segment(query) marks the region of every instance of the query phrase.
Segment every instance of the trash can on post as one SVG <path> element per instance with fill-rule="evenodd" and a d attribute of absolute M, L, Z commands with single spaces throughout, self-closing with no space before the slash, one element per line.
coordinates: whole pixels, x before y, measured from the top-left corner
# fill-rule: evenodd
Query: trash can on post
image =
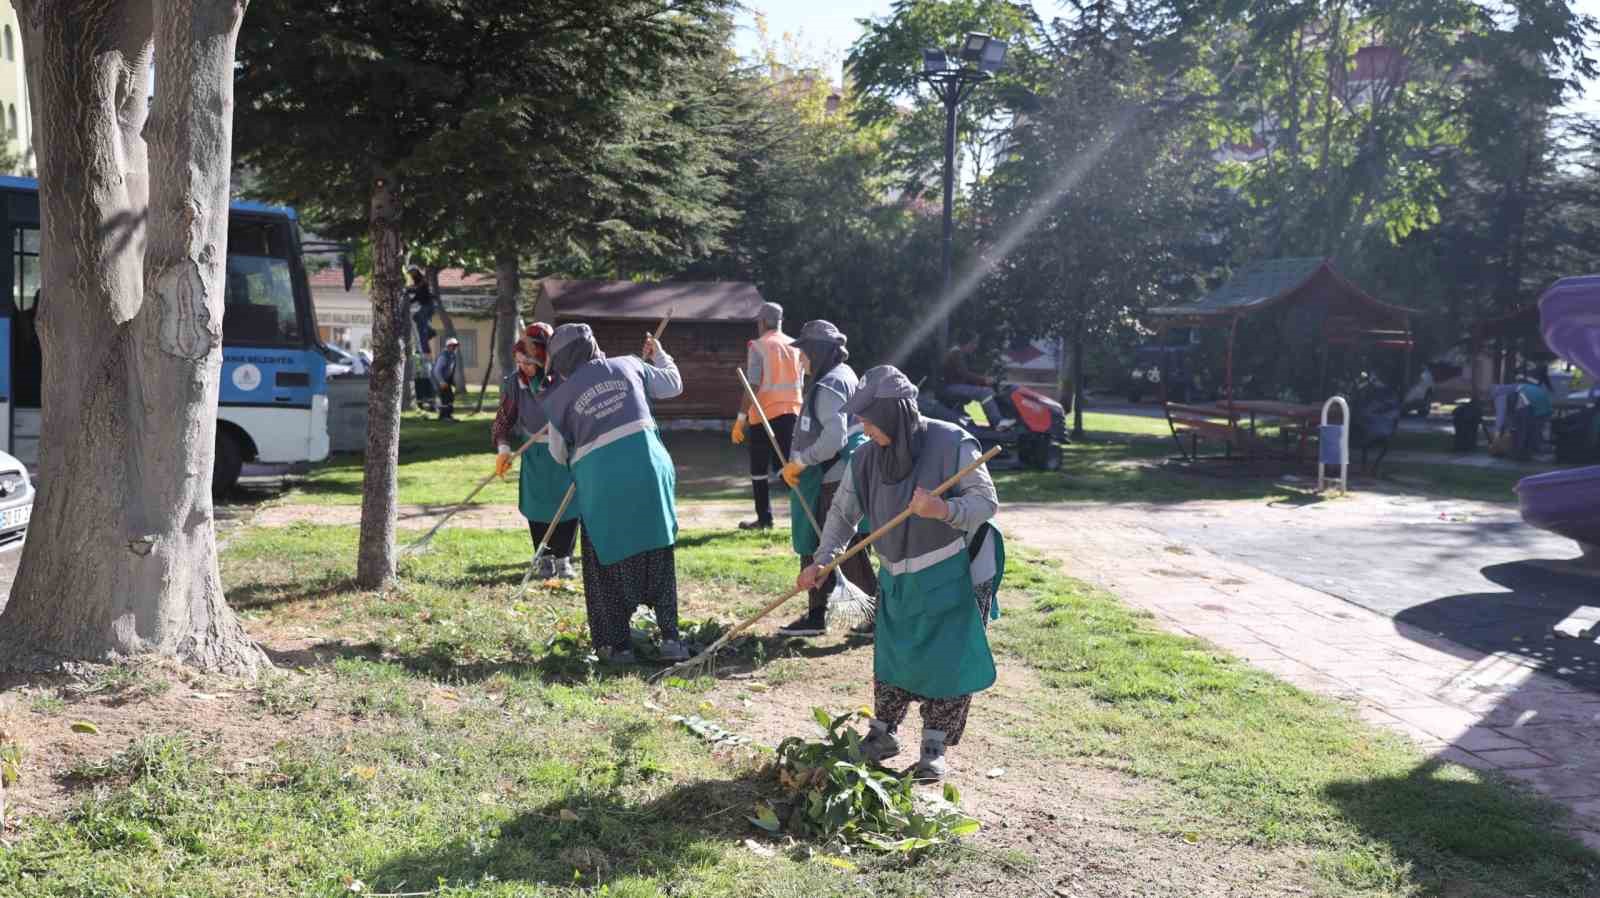
<path fill-rule="evenodd" d="M 1452 416 L 1454 431 L 1453 449 L 1457 452 L 1475 452 L 1483 415 L 1476 401 L 1468 400 L 1457 405 Z"/>

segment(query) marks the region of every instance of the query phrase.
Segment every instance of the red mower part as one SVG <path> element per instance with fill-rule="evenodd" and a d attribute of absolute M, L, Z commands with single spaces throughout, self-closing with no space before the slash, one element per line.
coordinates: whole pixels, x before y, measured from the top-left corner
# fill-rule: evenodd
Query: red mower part
<path fill-rule="evenodd" d="M 1016 388 L 1011 397 L 1011 401 L 1028 430 L 1035 433 L 1050 433 L 1052 426 L 1052 418 L 1051 401 L 1036 392 L 1023 388 Z"/>

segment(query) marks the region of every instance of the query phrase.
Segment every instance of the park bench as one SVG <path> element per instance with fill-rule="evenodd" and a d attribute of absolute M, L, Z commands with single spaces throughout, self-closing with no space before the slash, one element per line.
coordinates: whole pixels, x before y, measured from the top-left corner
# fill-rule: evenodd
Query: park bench
<path fill-rule="evenodd" d="M 1240 414 L 1236 411 L 1228 411 L 1216 406 L 1191 405 L 1171 402 L 1165 404 L 1166 417 L 1180 453 L 1186 461 L 1194 461 L 1200 458 L 1199 450 L 1202 439 L 1222 446 L 1223 458 L 1232 459 L 1237 448 L 1245 457 L 1265 454 L 1266 444 L 1240 425 Z"/>

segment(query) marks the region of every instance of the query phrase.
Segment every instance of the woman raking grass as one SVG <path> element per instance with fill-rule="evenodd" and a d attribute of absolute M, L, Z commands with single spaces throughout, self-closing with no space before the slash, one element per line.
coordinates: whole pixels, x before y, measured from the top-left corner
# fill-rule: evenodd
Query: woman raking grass
<path fill-rule="evenodd" d="M 551 521 L 573 479 L 568 469 L 551 458 L 548 443 L 547 419 L 539 397 L 552 386 L 547 367 L 547 346 L 552 330 L 548 324 L 539 321 L 529 326 L 512 350 L 517 370 L 502 382 L 501 400 L 493 426 L 493 439 L 498 451 L 495 473 L 502 477 L 511 470 L 513 431 L 535 438 L 533 444 L 521 455 L 517 508 L 528 522 L 533 545 L 539 546 L 549 528 L 554 526 L 545 555 L 539 560 L 533 576 L 568 578 L 577 576 L 572 561 L 578 523 L 577 507 L 570 505 L 560 521 Z"/>
<path fill-rule="evenodd" d="M 816 320 L 805 323 L 795 344 L 805 357 L 808 374 L 803 399 L 783 476 L 789 487 L 814 510 L 818 521 L 826 521 L 833 498 L 845 474 L 851 455 L 868 440 L 858 420 L 843 409 L 860 381 L 848 362 L 847 337 L 828 321 Z M 825 633 L 828 599 L 835 585 L 834 577 L 841 574 L 869 595 L 877 592 L 877 579 L 865 552 L 846 561 L 840 569 L 809 591 L 807 613 L 777 630 L 779 635 L 809 637 Z M 820 537 L 798 501 L 790 503 L 792 545 L 799 555 L 802 570 L 811 565 Z M 861 632 L 871 632 L 871 620 L 856 628 Z M 856 539 L 865 537 L 862 529 Z"/>
<path fill-rule="evenodd" d="M 989 522 L 999 507 L 994 485 L 985 467 L 977 466 L 943 499 L 930 492 L 982 454 L 978 441 L 956 425 L 923 418 L 916 407 L 917 389 L 896 367 L 882 366 L 869 370 L 843 410 L 860 418 L 871 443 L 857 450 L 833 500 L 813 565 L 797 578 L 799 588 L 815 587 L 824 566 L 847 547 L 863 514 L 875 529 L 909 507 L 913 515 L 874 544 L 880 560 L 874 665 L 874 714 L 863 747 L 872 760 L 881 761 L 899 754 L 898 728 L 913 701 L 920 704 L 924 727 L 916 774 L 935 781 L 946 774 L 945 750 L 958 744 L 965 730 L 972 694 L 993 685 L 997 673 L 985 633 L 988 618 L 999 615 L 994 599 L 1004 568 L 1004 547 L 999 531 Z"/>
<path fill-rule="evenodd" d="M 576 502 L 582 526 L 582 573 L 592 642 L 600 658 L 611 663 L 632 663 L 630 617 L 640 603 L 653 607 L 662 637 L 661 658 L 673 661 L 687 659 L 688 653 L 678 636 L 674 546 L 678 529 L 674 501 L 675 473 L 673 463 L 658 435 L 648 399 L 670 399 L 682 393 L 681 376 L 671 357 L 647 334 L 640 357 L 606 358 L 587 324 L 567 324 L 556 329 L 549 343 L 550 366 L 560 383 L 541 400 L 550 422 L 550 453 L 557 463 L 567 465 L 577 485 Z"/>

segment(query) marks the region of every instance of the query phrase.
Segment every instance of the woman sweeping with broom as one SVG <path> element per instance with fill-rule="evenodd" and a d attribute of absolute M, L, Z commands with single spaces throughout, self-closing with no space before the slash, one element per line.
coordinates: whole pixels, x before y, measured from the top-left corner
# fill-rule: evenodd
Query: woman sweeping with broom
<path fill-rule="evenodd" d="M 570 579 L 577 575 L 572 562 L 578 521 L 577 507 L 569 506 L 559 521 L 552 521 L 572 481 L 570 472 L 551 457 L 548 445 L 547 419 L 539 395 L 552 386 L 547 369 L 547 346 L 552 330 L 549 324 L 537 322 L 529 326 L 512 350 L 517 370 L 502 383 L 500 404 L 493 425 L 493 439 L 498 451 L 495 474 L 503 478 L 512 465 L 512 447 L 523 439 L 512 440 L 514 432 L 535 438 L 520 460 L 518 509 L 528 522 L 533 545 L 538 548 L 551 526 L 555 529 L 533 575 L 538 577 Z"/>
<path fill-rule="evenodd" d="M 868 371 L 844 410 L 859 417 L 872 443 L 857 450 L 833 500 L 813 566 L 800 573 L 798 588 L 814 588 L 824 566 L 847 548 L 863 515 L 877 528 L 909 507 L 913 515 L 874 543 L 881 562 L 874 662 L 874 715 L 862 747 L 873 761 L 881 761 L 899 754 L 898 728 L 913 701 L 920 704 L 923 723 L 921 754 L 915 769 L 920 778 L 938 780 L 946 774 L 945 750 L 961 742 L 973 694 L 994 684 L 996 673 L 985 630 L 1004 566 L 1003 541 L 990 521 L 998 508 L 997 494 L 985 467 L 979 466 L 959 480 L 947 499 L 932 494 L 938 485 L 981 456 L 979 442 L 957 426 L 921 417 L 916 404 L 917 389 L 897 368 L 883 365 Z"/>
<path fill-rule="evenodd" d="M 808 372 L 803 400 L 783 476 L 798 497 L 813 509 L 818 521 L 826 521 L 834 497 L 844 477 L 850 457 L 867 439 L 858 420 L 845 411 L 845 403 L 857 389 L 859 379 L 847 362 L 847 337 L 828 321 L 816 320 L 805 323 L 795 344 L 804 356 Z M 807 613 L 776 631 L 781 636 L 817 637 L 826 631 L 828 600 L 839 574 L 871 596 L 877 592 L 877 579 L 865 552 L 850 559 L 810 591 Z M 800 557 L 802 570 L 812 565 L 820 537 L 798 502 L 790 502 L 792 545 Z M 870 620 L 856 629 L 869 633 Z"/>
<path fill-rule="evenodd" d="M 549 342 L 549 361 L 559 384 L 542 398 L 550 423 L 550 453 L 557 463 L 568 466 L 575 481 L 581 529 L 582 572 L 592 644 L 603 661 L 621 664 L 632 663 L 630 617 L 640 603 L 653 607 L 662 636 L 661 657 L 672 662 L 689 658 L 678 634 L 674 547 L 677 531 L 674 497 L 675 475 L 672 461 L 658 437 L 647 400 L 673 398 L 682 392 L 681 376 L 671 357 L 647 334 L 640 357 L 606 358 L 587 324 L 567 324 L 556 329 Z"/>

